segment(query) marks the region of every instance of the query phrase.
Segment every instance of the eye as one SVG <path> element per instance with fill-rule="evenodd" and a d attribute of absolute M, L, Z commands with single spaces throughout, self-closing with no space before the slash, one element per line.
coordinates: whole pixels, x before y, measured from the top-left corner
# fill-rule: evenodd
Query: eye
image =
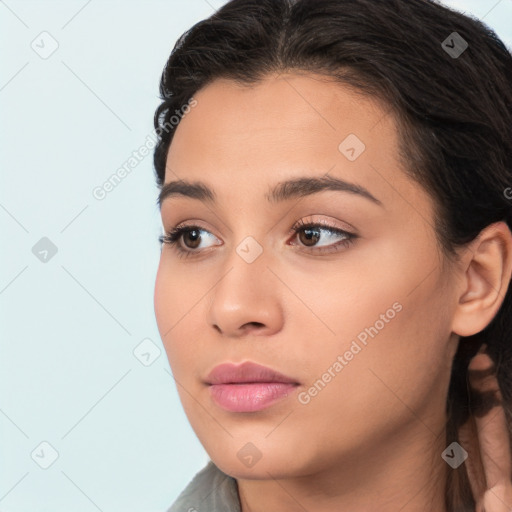
<path fill-rule="evenodd" d="M 200 252 L 198 249 L 204 249 L 201 245 L 203 238 L 217 240 L 215 236 L 206 230 L 196 225 L 183 225 L 175 228 L 159 238 L 160 244 L 167 244 L 173 247 L 180 256 L 187 256 L 193 253 Z M 184 246 L 184 248 L 180 242 L 182 238 Z M 221 244 L 212 244 L 216 246 Z M 202 235 L 203 232 L 206 236 Z"/>
<path fill-rule="evenodd" d="M 298 237 L 301 246 L 314 249 L 314 252 L 333 252 L 338 250 L 343 247 L 348 248 L 358 236 L 356 235 L 331 225 L 325 221 L 315 222 L 305 222 L 301 220 L 292 228 L 292 232 Z M 336 239 L 340 239 L 337 243 L 333 243 Z M 318 242 L 326 242 L 319 245 Z M 291 244 L 295 246 L 300 244 Z"/>
<path fill-rule="evenodd" d="M 292 245 L 296 245 L 307 248 L 312 252 L 334 252 L 344 248 L 348 248 L 358 236 L 356 235 L 331 225 L 325 221 L 315 222 L 305 222 L 301 220 L 291 229 L 291 233 L 295 235 L 294 238 L 298 237 L 300 244 L 293 243 Z M 169 244 L 177 253 L 179 257 L 185 257 L 198 254 L 216 245 L 221 245 L 221 243 L 214 243 L 205 247 L 201 247 L 202 242 L 209 239 L 214 242 L 218 239 L 208 231 L 196 225 L 182 225 L 174 228 L 164 235 L 159 237 L 160 244 Z M 333 243 L 337 238 L 339 241 Z"/>

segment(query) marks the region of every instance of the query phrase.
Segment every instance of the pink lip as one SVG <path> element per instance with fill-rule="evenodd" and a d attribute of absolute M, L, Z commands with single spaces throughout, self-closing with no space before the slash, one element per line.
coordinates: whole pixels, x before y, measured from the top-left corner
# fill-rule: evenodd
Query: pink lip
<path fill-rule="evenodd" d="M 268 407 L 278 400 L 287 396 L 298 383 L 293 379 L 271 369 L 251 362 L 246 362 L 239 365 L 227 363 L 216 366 L 206 378 L 206 383 L 209 384 L 211 397 L 220 407 L 232 412 L 254 412 Z"/>

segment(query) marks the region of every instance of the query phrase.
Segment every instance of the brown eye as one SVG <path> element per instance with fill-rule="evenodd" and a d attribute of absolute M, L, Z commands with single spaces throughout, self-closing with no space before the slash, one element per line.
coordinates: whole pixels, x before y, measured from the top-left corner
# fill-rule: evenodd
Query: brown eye
<path fill-rule="evenodd" d="M 202 253 L 205 248 L 200 248 L 204 243 L 208 243 L 208 238 L 215 242 L 216 237 L 208 231 L 196 225 L 184 225 L 171 229 L 168 233 L 158 238 L 162 244 L 168 244 L 171 248 L 175 250 L 179 257 L 183 257 Z M 218 243 L 214 243 L 205 249 L 209 249 L 216 245 L 222 245 Z"/>
<path fill-rule="evenodd" d="M 308 227 L 309 228 L 304 228 L 298 232 L 300 242 L 306 246 L 314 246 L 319 241 L 320 237 L 320 231 L 318 228 L 314 228 Z"/>
<path fill-rule="evenodd" d="M 297 245 L 301 247 L 311 249 L 310 252 L 323 253 L 336 251 L 350 246 L 357 237 L 357 235 L 338 228 L 324 222 L 314 223 L 306 223 L 301 221 L 291 230 L 295 235 L 296 243 L 291 245 Z"/>
<path fill-rule="evenodd" d="M 189 229 L 191 230 L 184 231 L 182 237 L 183 235 L 183 241 L 186 247 L 190 249 L 195 249 L 200 245 L 201 241 L 200 230 L 196 229 Z"/>

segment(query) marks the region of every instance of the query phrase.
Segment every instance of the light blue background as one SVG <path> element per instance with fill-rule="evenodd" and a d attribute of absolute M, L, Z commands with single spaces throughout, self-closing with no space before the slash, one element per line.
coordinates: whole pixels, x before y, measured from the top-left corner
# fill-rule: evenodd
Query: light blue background
<path fill-rule="evenodd" d="M 197 471 L 203 467 L 207 459 L 182 410 L 153 314 L 153 287 L 160 249 L 157 240 L 161 230 L 151 152 L 101 201 L 92 196 L 93 189 L 103 184 L 147 139 L 153 128 L 152 117 L 158 102 L 158 84 L 161 72 L 176 39 L 196 22 L 212 14 L 224 2 L 211 0 L 119 1 L 24 1 L 0 0 L 0 159 L 1 163 L 0 216 L 2 243 L 0 272 L 1 344 L 0 371 L 0 510 L 4 512 L 95 512 L 165 511 Z M 483 18 L 512 48 L 512 0 L 454 0 L 445 3 Z M 44 30 L 58 43 L 57 51 L 44 60 L 30 46 Z M 31 249 L 43 237 L 49 237 L 58 251 L 46 264 L 36 258 Z M 135 347 L 148 337 L 152 363 L 146 367 L 133 354 Z M 50 457 L 50 449 L 38 446 L 46 440 L 60 455 L 47 470 L 37 465 Z M 47 35 L 43 48 L 52 48 Z"/>

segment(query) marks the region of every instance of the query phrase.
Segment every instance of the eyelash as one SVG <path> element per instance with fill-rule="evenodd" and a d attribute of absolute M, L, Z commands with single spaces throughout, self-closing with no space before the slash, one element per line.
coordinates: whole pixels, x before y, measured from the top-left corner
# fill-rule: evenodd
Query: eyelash
<path fill-rule="evenodd" d="M 301 231 L 310 228 L 320 228 L 321 231 L 325 231 L 331 234 L 344 236 L 345 238 L 338 242 L 325 247 L 313 247 L 301 246 L 314 252 L 337 252 L 341 247 L 348 248 L 358 236 L 354 234 L 335 227 L 324 221 L 316 222 L 306 222 L 301 219 L 291 230 L 289 234 L 296 236 Z M 198 254 L 202 252 L 190 249 L 184 249 L 180 246 L 179 241 L 183 234 L 196 230 L 201 231 L 208 231 L 196 225 L 184 225 L 174 228 L 164 235 L 159 237 L 160 244 L 168 244 L 176 251 L 179 257 L 187 257 Z"/>

